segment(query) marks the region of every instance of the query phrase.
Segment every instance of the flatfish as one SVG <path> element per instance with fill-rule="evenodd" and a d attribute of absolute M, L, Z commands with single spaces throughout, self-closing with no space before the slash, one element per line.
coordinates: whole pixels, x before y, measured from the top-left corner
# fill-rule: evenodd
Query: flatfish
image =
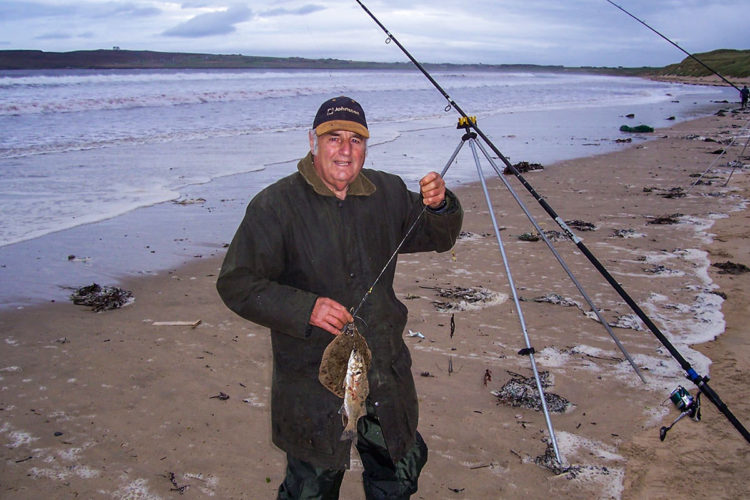
<path fill-rule="evenodd" d="M 366 341 L 354 325 L 350 324 L 328 344 L 323 354 L 319 370 L 319 380 L 323 386 L 339 397 L 344 399 L 341 411 L 344 424 L 346 427 L 341 440 L 356 439 L 356 425 L 359 418 L 366 413 L 365 404 L 369 391 L 367 375 L 371 362 L 371 352 Z"/>
<path fill-rule="evenodd" d="M 371 359 L 371 353 L 366 341 L 354 325 L 350 324 L 346 326 L 342 334 L 335 336 L 324 351 L 319 369 L 319 380 L 323 386 L 342 399 L 345 393 L 344 383 L 351 352 L 355 348 L 362 355 L 365 371 L 369 370 Z"/>

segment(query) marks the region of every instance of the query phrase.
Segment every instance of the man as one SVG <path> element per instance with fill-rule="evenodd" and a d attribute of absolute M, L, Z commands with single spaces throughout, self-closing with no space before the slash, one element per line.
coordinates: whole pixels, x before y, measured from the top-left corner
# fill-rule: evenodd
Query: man
<path fill-rule="evenodd" d="M 252 200 L 229 247 L 216 286 L 226 305 L 240 316 L 271 329 L 273 359 L 272 398 L 272 442 L 287 453 L 287 472 L 277 498 L 337 498 L 345 470 L 349 467 L 351 440 L 342 441 L 341 399 L 327 390 L 317 379 L 323 350 L 345 325 L 354 321 L 349 309 L 358 305 L 424 206 L 429 207 L 399 252 L 446 251 L 453 246 L 460 230 L 463 210 L 438 173 L 431 172 L 420 180 L 420 194 L 408 191 L 400 177 L 364 168 L 369 133 L 364 111 L 356 101 L 343 96 L 322 103 L 309 134 L 310 153 L 298 163 L 298 171 L 263 190 Z M 392 287 L 396 264 L 392 261 L 358 312 L 358 325 L 372 352 L 366 415 L 359 420 L 357 446 L 364 467 L 363 482 L 367 498 L 406 499 L 417 490 L 417 478 L 427 458 L 427 448 L 417 430 L 418 402 L 411 370 L 411 357 L 402 337 L 408 310 L 396 297 Z"/>
<path fill-rule="evenodd" d="M 750 91 L 747 87 L 746 85 L 740 90 L 741 104 L 741 108 L 744 110 L 746 106 L 748 101 L 748 97 L 750 96 Z"/>

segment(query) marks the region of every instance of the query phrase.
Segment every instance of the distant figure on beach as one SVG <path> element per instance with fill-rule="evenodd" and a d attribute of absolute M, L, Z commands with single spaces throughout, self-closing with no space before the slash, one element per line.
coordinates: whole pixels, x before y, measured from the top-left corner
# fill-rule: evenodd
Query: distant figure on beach
<path fill-rule="evenodd" d="M 338 498 L 340 485 L 350 462 L 351 440 L 342 440 L 341 398 L 326 389 L 317 379 L 324 348 L 354 319 L 350 311 L 371 291 L 357 315 L 357 326 L 372 350 L 366 413 L 358 422 L 356 445 L 364 468 L 363 481 L 367 499 L 407 499 L 417 491 L 419 475 L 427 459 L 427 447 L 417 430 L 418 401 L 411 369 L 411 355 L 402 338 L 408 311 L 393 292 L 396 259 L 390 263 L 375 286 L 370 289 L 418 214 L 425 213 L 398 252 L 448 251 L 453 246 L 460 231 L 463 215 L 461 205 L 439 174 L 431 171 L 420 180 L 420 193 L 409 191 L 399 176 L 364 168 L 369 134 L 364 109 L 352 98 L 341 96 L 325 101 L 317 111 L 309 137 L 310 152 L 298 162 L 298 171 L 269 186 L 253 198 L 227 252 L 216 285 L 225 305 L 242 317 L 271 329 L 273 367 L 271 403 L 273 443 L 287 453 L 286 477 L 278 488 L 278 498 Z"/>
<path fill-rule="evenodd" d="M 750 90 L 746 87 L 748 86 L 743 86 L 743 87 L 740 91 L 741 103 L 741 107 L 743 110 L 746 106 L 748 101 L 748 97 L 750 96 Z"/>

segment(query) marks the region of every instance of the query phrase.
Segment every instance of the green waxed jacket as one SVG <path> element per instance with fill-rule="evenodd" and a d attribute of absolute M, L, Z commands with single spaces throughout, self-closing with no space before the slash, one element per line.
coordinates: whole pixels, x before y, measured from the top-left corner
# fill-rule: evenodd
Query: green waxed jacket
<path fill-rule="evenodd" d="M 299 162 L 297 172 L 276 182 L 254 197 L 228 249 L 216 286 L 225 304 L 239 316 L 271 329 L 273 360 L 272 395 L 272 442 L 298 459 L 328 468 L 348 468 L 351 441 L 339 441 L 344 426 L 338 413 L 343 402 L 318 382 L 318 371 L 323 351 L 334 336 L 308 323 L 316 298 L 329 297 L 349 308 L 357 306 L 423 207 L 418 194 L 409 191 L 398 176 L 365 168 L 349 188 L 346 198 L 340 201 L 317 177 L 310 153 Z M 379 417 L 390 454 L 395 462 L 414 444 L 418 418 L 418 402 L 411 369 L 411 356 L 401 336 L 407 320 L 407 309 L 396 297 L 392 287 L 396 264 L 394 258 L 357 315 L 367 324 L 358 324 L 372 351 L 372 365 L 369 372 L 370 396 Z M 461 228 L 463 212 L 456 196 L 447 190 L 447 206 L 439 212 L 428 209 L 400 252 L 447 251 L 453 246 Z"/>

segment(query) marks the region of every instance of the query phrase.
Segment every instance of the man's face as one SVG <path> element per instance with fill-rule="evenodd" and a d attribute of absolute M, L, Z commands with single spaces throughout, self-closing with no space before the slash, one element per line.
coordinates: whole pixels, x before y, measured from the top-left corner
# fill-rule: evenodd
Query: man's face
<path fill-rule="evenodd" d="M 310 145 L 314 155 L 314 167 L 319 176 L 323 181 L 337 196 L 341 195 L 345 196 L 348 187 L 355 179 L 363 167 L 366 155 L 366 139 L 353 132 L 340 130 L 329 132 L 318 137 L 318 144 L 317 151 L 314 151 L 314 137 L 310 136 Z"/>

